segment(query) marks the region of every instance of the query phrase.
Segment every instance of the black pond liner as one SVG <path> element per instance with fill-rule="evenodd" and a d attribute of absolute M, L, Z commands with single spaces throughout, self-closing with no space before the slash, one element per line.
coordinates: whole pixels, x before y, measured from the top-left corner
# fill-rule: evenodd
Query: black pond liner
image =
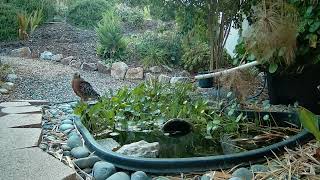
<path fill-rule="evenodd" d="M 151 173 L 159 173 L 163 174 L 206 171 L 231 168 L 238 165 L 244 166 L 260 162 L 265 161 L 267 156 L 274 156 L 273 152 L 277 154 L 282 153 L 285 147 L 291 148 L 305 143 L 314 138 L 313 136 L 305 130 L 283 141 L 261 148 L 244 152 L 232 154 L 224 155 L 200 157 L 182 158 L 137 158 L 124 155 L 105 149 L 99 144 L 96 141 L 86 128 L 81 122 L 78 117 L 74 122 L 82 136 L 88 149 L 102 159 L 108 162 L 113 163 L 116 167 L 133 171 L 143 171 Z M 279 116 L 286 116 L 288 119 L 288 113 L 280 113 Z M 297 117 L 294 113 L 293 119 L 297 119 Z"/>

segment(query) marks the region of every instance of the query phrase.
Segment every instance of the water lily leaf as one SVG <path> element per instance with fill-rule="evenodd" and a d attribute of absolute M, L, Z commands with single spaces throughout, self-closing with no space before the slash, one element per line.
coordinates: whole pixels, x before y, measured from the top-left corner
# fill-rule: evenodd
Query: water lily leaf
<path fill-rule="evenodd" d="M 305 128 L 316 137 L 317 140 L 320 141 L 320 133 L 319 128 L 318 117 L 314 114 L 308 110 L 302 107 L 299 107 L 298 112 L 299 117 L 300 121 L 302 124 L 304 128 Z"/>
<path fill-rule="evenodd" d="M 309 29 L 309 32 L 313 33 L 314 32 L 318 30 L 320 26 L 320 22 L 318 21 L 316 22 L 315 22 L 312 24 L 311 25 Z"/>
<path fill-rule="evenodd" d="M 271 63 L 269 66 L 269 72 L 271 73 L 275 73 L 276 72 L 278 68 L 278 64 L 274 63 Z"/>

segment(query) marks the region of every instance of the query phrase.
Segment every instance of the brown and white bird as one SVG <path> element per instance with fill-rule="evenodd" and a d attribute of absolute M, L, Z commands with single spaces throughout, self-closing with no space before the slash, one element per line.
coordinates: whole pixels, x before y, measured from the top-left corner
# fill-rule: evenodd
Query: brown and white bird
<path fill-rule="evenodd" d="M 82 101 L 87 101 L 89 99 L 96 99 L 100 97 L 100 96 L 93 88 L 90 83 L 86 82 L 83 78 L 81 78 L 79 73 L 75 73 L 72 80 L 72 87 L 76 95 L 80 97 Z"/>

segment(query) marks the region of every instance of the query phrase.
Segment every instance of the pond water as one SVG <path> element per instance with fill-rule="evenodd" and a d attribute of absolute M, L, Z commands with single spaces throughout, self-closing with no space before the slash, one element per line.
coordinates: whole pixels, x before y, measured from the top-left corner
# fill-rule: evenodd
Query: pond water
<path fill-rule="evenodd" d="M 252 132 L 244 132 L 239 136 L 222 135 L 219 137 L 214 137 L 210 139 L 205 137 L 199 133 L 192 132 L 186 135 L 182 136 L 170 136 L 160 131 L 146 132 L 121 131 L 117 131 L 118 135 L 116 136 L 108 136 L 105 138 L 112 138 L 122 145 L 128 144 L 142 140 L 149 142 L 159 142 L 160 148 L 159 154 L 159 158 L 177 158 L 192 157 L 209 156 L 236 153 L 259 148 L 260 147 L 264 147 L 283 140 L 290 135 L 294 135 L 295 133 L 290 131 L 284 132 L 287 136 L 281 136 L 275 137 L 271 134 L 263 134 L 251 131 Z"/>

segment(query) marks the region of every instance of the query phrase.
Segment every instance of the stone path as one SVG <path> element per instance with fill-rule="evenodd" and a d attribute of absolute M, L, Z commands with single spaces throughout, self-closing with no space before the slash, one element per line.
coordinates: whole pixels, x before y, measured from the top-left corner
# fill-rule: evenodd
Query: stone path
<path fill-rule="evenodd" d="M 57 159 L 42 151 L 38 146 L 38 144 L 41 139 L 41 128 L 42 117 L 41 108 L 39 105 L 46 103 L 45 101 L 28 101 L 25 100 L 21 101 L 0 103 L 0 175 L 0 179 L 13 180 L 65 180 L 71 180 L 76 179 L 75 171 L 65 165 Z"/>

